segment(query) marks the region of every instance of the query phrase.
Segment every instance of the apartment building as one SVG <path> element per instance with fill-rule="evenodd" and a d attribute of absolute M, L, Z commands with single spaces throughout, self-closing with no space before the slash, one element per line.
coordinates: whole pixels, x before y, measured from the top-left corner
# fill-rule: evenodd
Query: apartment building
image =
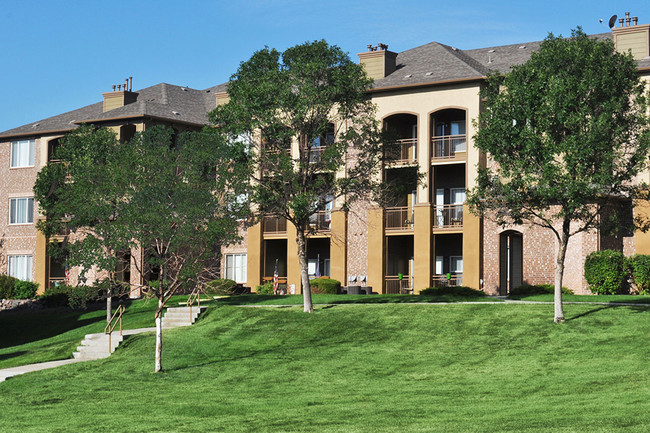
<path fill-rule="evenodd" d="M 507 72 L 512 65 L 523 63 L 541 43 L 536 42 L 463 50 L 435 42 L 395 54 L 385 45 L 371 46 L 357 56 L 375 82 L 369 93 L 377 108 L 378 119 L 398 136 L 401 148 L 399 159 L 384 170 L 386 179 L 400 179 L 404 189 L 390 208 L 380 208 L 368 203 L 358 203 L 345 212 L 335 201 L 313 216 L 307 250 L 310 275 L 329 275 L 349 286 L 371 287 L 377 293 L 419 292 L 422 288 L 445 285 L 464 285 L 499 294 L 524 283 L 553 283 L 556 246 L 554 237 L 544 230 L 527 226 L 499 227 L 470 213 L 465 204 L 465 191 L 476 183 L 476 167 L 488 161 L 473 145 L 474 122 L 482 108 L 479 92 L 490 72 Z M 49 162 L 61 136 L 85 122 L 110 127 L 124 140 L 153 124 L 167 124 L 179 131 L 198 128 L 207 123 L 206 113 L 227 100 L 225 84 L 202 90 L 163 84 L 135 91 L 128 82 L 104 94 L 102 102 L 0 133 L 0 216 L 0 234 L 2 241 L 0 271 L 38 282 L 43 289 L 65 279 L 63 264 L 54 262 L 46 256 L 47 240 L 35 230 L 39 205 L 33 201 L 32 187 L 39 169 Z M 275 270 L 291 292 L 301 293 L 295 229 L 280 218 L 265 217 L 257 224 L 242 231 L 242 243 L 223 248 L 222 275 L 252 287 L 272 279 Z M 618 51 L 632 51 L 643 79 L 650 80 L 650 25 L 640 25 L 630 17 L 608 32 L 592 37 L 613 39 Z M 565 285 L 577 291 L 584 291 L 583 265 L 586 255 L 611 243 L 595 230 L 571 238 L 566 262 Z M 637 232 L 620 239 L 617 245 L 627 254 L 650 253 L 650 235 Z M 143 283 L 141 274 L 126 271 L 122 277 L 136 286 Z M 141 251 L 133 251 L 125 257 L 126 262 L 140 259 Z M 325 147 L 331 137 L 323 137 L 315 147 Z M 417 182 L 417 173 L 423 174 L 425 182 Z M 73 269 L 68 278 L 76 282 Z M 646 173 L 643 180 L 650 182 L 650 174 Z"/>

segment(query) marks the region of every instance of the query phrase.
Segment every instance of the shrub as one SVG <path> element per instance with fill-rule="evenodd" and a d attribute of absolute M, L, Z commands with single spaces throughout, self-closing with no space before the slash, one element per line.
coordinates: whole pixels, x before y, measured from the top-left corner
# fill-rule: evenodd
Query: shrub
<path fill-rule="evenodd" d="M 74 309 L 85 309 L 88 302 L 95 302 L 101 299 L 101 289 L 97 286 L 76 286 L 60 285 L 55 287 L 49 288 L 38 298 L 48 307 L 52 307 L 69 306 Z"/>
<path fill-rule="evenodd" d="M 14 285 L 13 296 L 14 299 L 33 299 L 35 296 L 38 288 L 38 284 L 33 282 L 17 280 Z"/>
<path fill-rule="evenodd" d="M 541 284 L 537 285 L 523 285 L 512 289 L 509 293 L 510 296 L 537 295 L 538 294 L 554 294 L 555 286 L 551 284 Z M 561 290 L 563 294 L 574 294 L 571 290 L 563 286 Z"/>
<path fill-rule="evenodd" d="M 271 282 L 269 282 L 262 285 L 258 285 L 256 289 L 257 294 L 264 295 L 272 295 L 273 293 L 274 284 Z"/>
<path fill-rule="evenodd" d="M 444 287 L 432 287 L 424 289 L 419 292 L 420 295 L 431 296 L 438 296 L 449 295 L 465 297 L 482 297 L 487 295 L 482 291 L 474 289 L 464 286 L 446 286 Z"/>
<path fill-rule="evenodd" d="M 18 280 L 16 278 L 6 275 L 0 275 L 0 299 L 12 299 L 13 297 L 14 289 L 15 285 Z"/>
<path fill-rule="evenodd" d="M 628 277 L 627 272 L 626 260 L 624 256 L 621 252 L 609 250 L 602 250 L 593 252 L 587 256 L 584 267 L 585 273 L 585 278 L 592 292 L 598 294 L 614 294 L 624 292 L 627 287 L 627 281 Z"/>
<path fill-rule="evenodd" d="M 650 294 L 650 255 L 646 255 L 636 254 L 628 259 L 628 267 L 634 283 L 638 290 L 639 294 Z"/>
<path fill-rule="evenodd" d="M 234 290 L 237 286 L 237 284 L 234 280 L 228 279 L 223 279 L 219 278 L 221 279 L 216 279 L 209 282 L 205 285 L 204 290 L 205 294 L 224 295 L 232 295 Z"/>
<path fill-rule="evenodd" d="M 336 294 L 340 293 L 341 285 L 340 281 L 326 277 L 322 277 L 310 280 L 310 284 L 313 293 L 320 294 Z"/>

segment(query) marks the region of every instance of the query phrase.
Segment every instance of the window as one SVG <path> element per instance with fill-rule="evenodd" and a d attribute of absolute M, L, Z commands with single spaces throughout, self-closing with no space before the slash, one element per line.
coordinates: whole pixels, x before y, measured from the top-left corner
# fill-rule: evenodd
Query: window
<path fill-rule="evenodd" d="M 33 223 L 33 197 L 26 197 L 24 198 L 14 198 L 10 199 L 10 211 L 9 224 L 28 224 Z"/>
<path fill-rule="evenodd" d="M 247 254 L 227 254 L 225 258 L 226 258 L 226 278 L 233 280 L 238 283 L 245 283 L 247 278 Z"/>
<path fill-rule="evenodd" d="M 26 167 L 31 167 L 35 165 L 35 140 L 24 140 L 11 142 L 11 159 L 10 166 L 11 168 Z"/>
<path fill-rule="evenodd" d="M 32 281 L 32 255 L 8 255 L 8 275 L 21 280 L 28 281 Z"/>

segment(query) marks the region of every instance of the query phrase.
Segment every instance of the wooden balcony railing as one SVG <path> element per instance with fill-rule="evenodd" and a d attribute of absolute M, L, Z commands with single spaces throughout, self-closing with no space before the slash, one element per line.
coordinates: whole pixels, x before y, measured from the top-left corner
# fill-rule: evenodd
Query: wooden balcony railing
<path fill-rule="evenodd" d="M 412 293 L 412 288 L 410 282 L 410 277 L 407 275 L 402 275 L 402 279 L 398 276 L 385 276 L 384 280 L 385 282 L 385 289 L 384 293 L 389 294 L 405 294 Z"/>
<path fill-rule="evenodd" d="M 393 207 L 385 209 L 385 226 L 386 230 L 413 230 L 413 209 L 408 207 Z"/>
<path fill-rule="evenodd" d="M 436 275 L 432 276 L 432 287 L 439 287 L 460 286 L 463 284 L 463 273 L 450 273 L 452 274 Z"/>
<path fill-rule="evenodd" d="M 449 135 L 433 137 L 432 140 L 432 147 L 431 151 L 432 159 L 443 159 L 454 158 L 457 152 L 465 152 L 467 147 L 467 141 L 466 134 L 462 134 L 458 135 Z"/>
<path fill-rule="evenodd" d="M 390 165 L 403 165 L 412 164 L 417 161 L 417 153 L 416 148 L 417 142 L 417 138 L 411 138 L 409 139 L 403 139 L 397 140 L 399 147 L 394 150 L 394 154 L 387 155 L 390 157 Z"/>
<path fill-rule="evenodd" d="M 310 220 L 310 228 L 316 231 L 325 232 L 331 231 L 331 210 L 321 210 L 323 211 L 318 211 L 311 215 Z"/>
<path fill-rule="evenodd" d="M 433 228 L 461 228 L 463 225 L 463 204 L 447 204 L 445 205 L 433 205 Z"/>
<path fill-rule="evenodd" d="M 262 229 L 264 233 L 286 233 L 287 229 L 287 223 L 286 219 L 278 216 L 264 216 L 262 223 Z"/>

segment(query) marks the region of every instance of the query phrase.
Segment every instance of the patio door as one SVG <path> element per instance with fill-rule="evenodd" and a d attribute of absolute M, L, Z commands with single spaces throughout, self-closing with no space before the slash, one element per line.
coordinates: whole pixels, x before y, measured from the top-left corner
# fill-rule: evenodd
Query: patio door
<path fill-rule="evenodd" d="M 499 291 L 501 295 L 506 295 L 514 288 L 521 286 L 523 283 L 523 239 L 521 233 L 513 231 L 508 231 L 500 234 L 500 286 Z"/>

